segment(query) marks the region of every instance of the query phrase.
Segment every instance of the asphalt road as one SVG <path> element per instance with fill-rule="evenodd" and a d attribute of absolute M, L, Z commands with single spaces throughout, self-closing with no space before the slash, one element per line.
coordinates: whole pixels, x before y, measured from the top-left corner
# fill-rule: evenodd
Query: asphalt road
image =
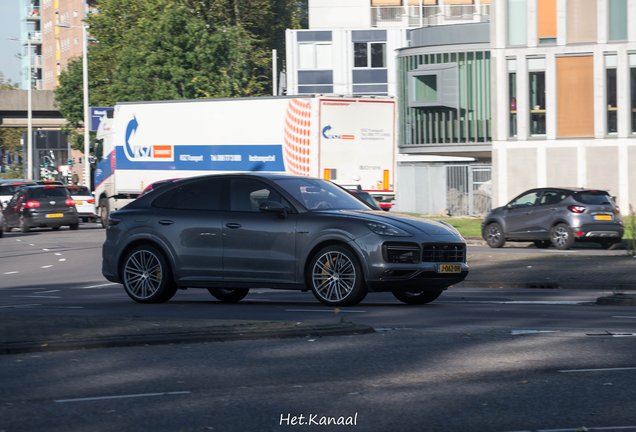
<path fill-rule="evenodd" d="M 405 306 L 388 294 L 370 294 L 360 305 L 337 312 L 318 303 L 311 293 L 254 289 L 241 304 L 220 304 L 204 290 L 179 291 L 173 300 L 163 305 L 138 305 L 118 286 L 102 279 L 99 266 L 104 231 L 93 224 L 82 224 L 79 231 L 35 231 L 27 235 L 13 232 L 0 239 L 0 313 L 41 314 L 80 314 L 169 318 L 209 318 L 333 322 L 345 319 L 377 328 L 375 334 L 307 339 L 240 341 L 202 344 L 103 349 L 0 356 L 0 431 L 206 431 L 360 430 L 365 431 L 470 431 L 589 430 L 636 431 L 636 309 L 594 306 L 593 300 L 607 292 L 590 290 L 450 289 L 435 302 L 424 306 Z M 356 426 L 291 425 L 294 415 L 319 422 L 323 417 L 354 421 Z"/>

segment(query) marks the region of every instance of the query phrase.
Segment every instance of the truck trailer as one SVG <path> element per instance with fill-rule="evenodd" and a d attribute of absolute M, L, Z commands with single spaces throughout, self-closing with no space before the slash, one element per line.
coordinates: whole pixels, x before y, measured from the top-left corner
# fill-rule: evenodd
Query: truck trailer
<path fill-rule="evenodd" d="M 96 138 L 101 141 L 104 155 L 95 172 L 95 193 L 100 218 L 105 227 L 110 212 L 121 208 L 136 198 L 148 185 L 164 179 L 189 177 L 213 173 L 264 171 L 269 172 L 283 172 L 326 179 L 345 186 L 369 191 L 384 209 L 388 209 L 395 197 L 396 99 L 391 97 L 353 97 L 317 95 L 313 96 L 290 96 L 117 103 L 107 118 L 101 121 Z"/>

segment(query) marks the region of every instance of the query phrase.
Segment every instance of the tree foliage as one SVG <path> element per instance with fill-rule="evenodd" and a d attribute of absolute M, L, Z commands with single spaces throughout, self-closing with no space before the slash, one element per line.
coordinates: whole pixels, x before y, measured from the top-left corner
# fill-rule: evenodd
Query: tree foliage
<path fill-rule="evenodd" d="M 89 93 L 91 106 L 113 106 L 115 102 L 250 96 L 271 94 L 271 48 L 284 52 L 285 28 L 299 28 L 306 23 L 306 0 L 153 0 L 101 0 L 98 4 L 99 14 L 89 15 L 90 35 L 99 41 L 89 47 Z M 69 62 L 67 69 L 61 73 L 56 95 L 57 106 L 69 122 L 68 133 L 79 127 L 83 120 L 82 83 L 82 68 L 81 59 Z"/>

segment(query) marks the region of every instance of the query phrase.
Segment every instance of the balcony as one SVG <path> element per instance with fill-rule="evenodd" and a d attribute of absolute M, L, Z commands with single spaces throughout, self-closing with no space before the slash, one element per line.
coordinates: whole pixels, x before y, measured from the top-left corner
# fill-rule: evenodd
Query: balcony
<path fill-rule="evenodd" d="M 387 7 L 377 6 L 371 6 L 371 26 L 382 28 L 398 27 L 402 28 L 406 27 L 410 28 L 473 22 L 489 22 L 490 5 L 425 5 L 423 6 L 391 6 Z"/>
<path fill-rule="evenodd" d="M 40 31 L 31 31 L 33 32 L 28 32 L 28 37 L 31 43 L 34 44 L 41 44 L 42 42 L 42 32 Z"/>
<path fill-rule="evenodd" d="M 32 2 L 26 6 L 26 16 L 27 20 L 39 20 L 41 16 L 41 9 L 39 3 L 40 2 Z"/>

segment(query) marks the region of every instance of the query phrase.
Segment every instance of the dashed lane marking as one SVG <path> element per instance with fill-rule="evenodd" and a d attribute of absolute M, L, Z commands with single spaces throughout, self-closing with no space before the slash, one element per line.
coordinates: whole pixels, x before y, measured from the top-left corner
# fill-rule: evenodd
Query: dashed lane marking
<path fill-rule="evenodd" d="M 32 294 L 43 294 L 57 292 L 61 291 L 59 290 L 49 290 L 47 291 L 35 292 Z"/>
<path fill-rule="evenodd" d="M 326 309 L 328 310 L 320 309 L 286 309 L 286 311 L 291 312 L 324 312 L 335 313 L 334 309 Z M 341 310 L 338 312 L 343 313 L 365 313 L 368 311 L 354 310 Z"/>
<path fill-rule="evenodd" d="M 114 283 L 109 283 L 107 284 L 95 285 L 91 286 L 83 287 L 72 288 L 75 289 L 90 289 L 101 288 L 111 286 L 118 285 L 120 284 Z"/>
<path fill-rule="evenodd" d="M 45 266 L 40 267 L 43 269 L 53 267 L 53 265 L 49 265 Z"/>
<path fill-rule="evenodd" d="M 19 305 L 8 305 L 0 306 L 0 308 L 24 308 L 36 306 L 41 306 L 41 304 L 23 304 Z"/>
<path fill-rule="evenodd" d="M 169 395 L 191 394 L 191 391 L 180 391 L 176 392 L 151 393 L 143 394 L 122 395 L 118 396 L 108 396 L 96 397 L 82 398 L 70 399 L 54 400 L 54 402 L 60 403 L 89 401 L 102 400 L 117 399 L 126 398 L 149 397 Z"/>
<path fill-rule="evenodd" d="M 558 372 L 563 373 L 587 372 L 609 371 L 613 371 L 632 370 L 636 370 L 636 367 L 624 367 L 622 368 L 607 368 L 589 369 L 567 370 L 558 370 Z"/>
<path fill-rule="evenodd" d="M 16 271 L 11 271 L 13 272 L 8 272 L 2 273 L 5 275 L 16 274 L 20 272 Z"/>

